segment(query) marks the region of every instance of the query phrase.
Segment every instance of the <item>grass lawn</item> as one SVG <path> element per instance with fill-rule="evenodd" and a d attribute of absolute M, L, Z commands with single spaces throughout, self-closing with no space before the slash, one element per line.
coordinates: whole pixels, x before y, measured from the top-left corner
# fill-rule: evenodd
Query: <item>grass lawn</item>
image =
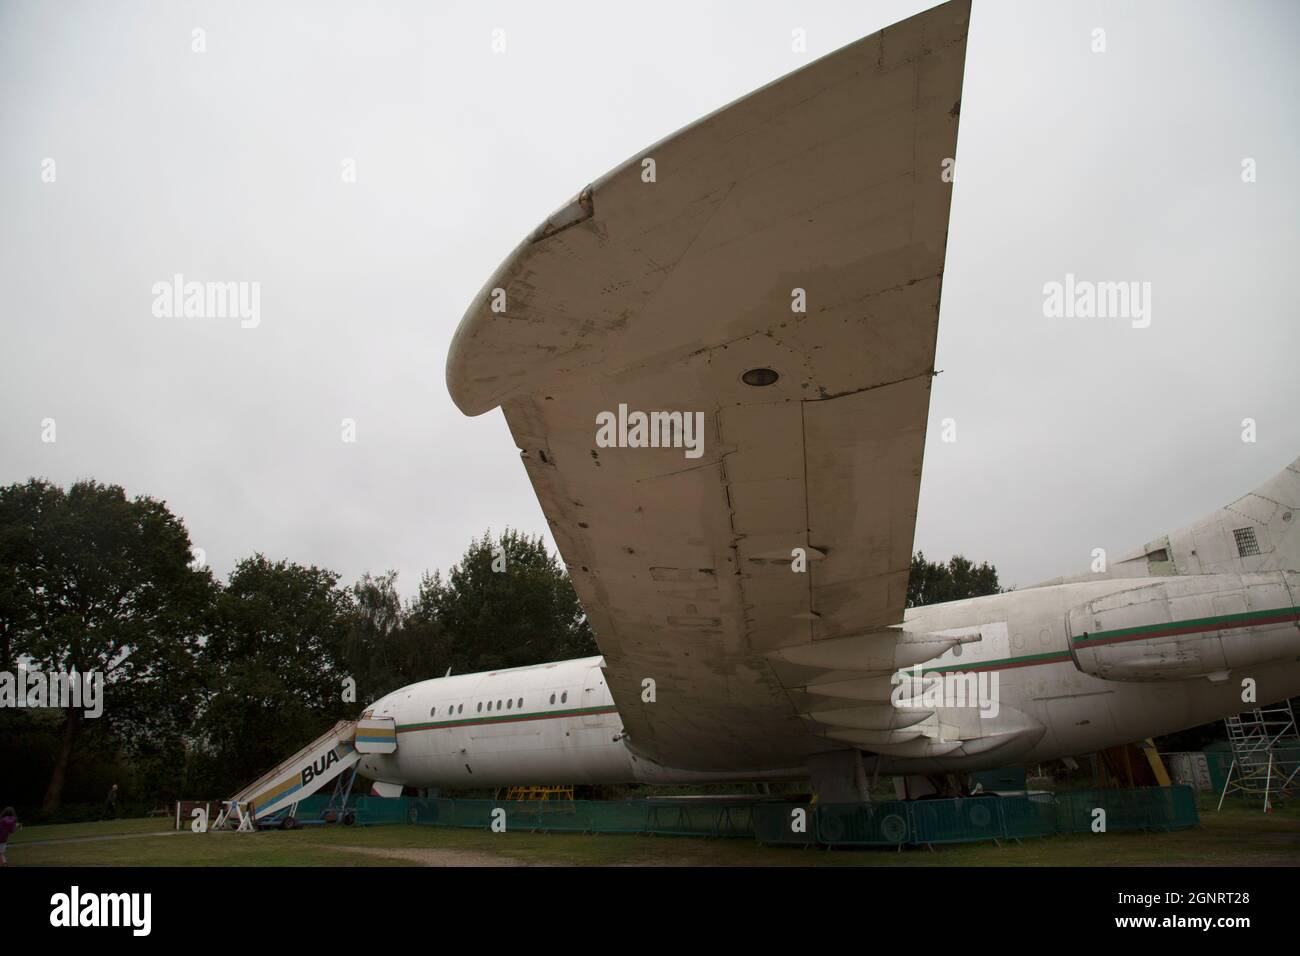
<path fill-rule="evenodd" d="M 1201 827 L 1169 833 L 1118 833 L 1053 837 L 999 845 L 988 843 L 897 850 L 835 850 L 761 846 L 752 840 L 510 832 L 498 835 L 487 831 L 406 825 L 320 828 L 252 833 L 166 833 L 170 821 L 153 818 L 24 828 L 10 841 L 8 855 L 12 865 L 119 866 L 353 866 L 474 865 L 935 866 L 1300 865 L 1300 806 L 1293 805 L 1266 816 L 1256 808 L 1233 806 L 1215 813 L 1212 803 L 1201 806 Z"/>
<path fill-rule="evenodd" d="M 9 848 L 25 843 L 40 841 L 138 833 L 171 831 L 174 827 L 174 819 L 170 817 L 149 817 L 54 825 L 25 826 L 10 838 Z"/>

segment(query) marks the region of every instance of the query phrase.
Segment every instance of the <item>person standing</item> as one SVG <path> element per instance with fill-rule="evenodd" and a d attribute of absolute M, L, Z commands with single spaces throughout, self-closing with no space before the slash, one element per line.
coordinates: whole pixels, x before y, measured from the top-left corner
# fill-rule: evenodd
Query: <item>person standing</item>
<path fill-rule="evenodd" d="M 0 813 L 0 866 L 8 866 L 6 852 L 8 837 L 20 828 L 15 811 L 13 807 L 5 807 Z"/>
<path fill-rule="evenodd" d="M 117 812 L 117 803 L 119 792 L 119 787 L 115 782 L 111 787 L 106 797 L 103 814 L 103 819 L 112 819 L 116 818 Z"/>

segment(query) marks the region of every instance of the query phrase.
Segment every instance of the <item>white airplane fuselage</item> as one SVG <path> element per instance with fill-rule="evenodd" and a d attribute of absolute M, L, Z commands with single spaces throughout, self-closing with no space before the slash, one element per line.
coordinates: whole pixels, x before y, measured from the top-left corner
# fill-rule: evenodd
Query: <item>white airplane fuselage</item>
<path fill-rule="evenodd" d="M 1069 583 L 910 609 L 905 626 L 929 634 L 980 636 L 922 664 L 922 681 L 913 685 L 914 696 L 892 705 L 903 715 L 912 701 L 923 720 L 894 730 L 842 731 L 839 738 L 877 754 L 881 773 L 912 773 L 969 770 L 1082 754 L 1216 720 L 1249 708 L 1242 681 L 1253 681 L 1253 702 L 1265 703 L 1300 694 L 1300 626 L 1295 615 L 1300 574 L 1273 572 L 1253 575 L 1207 575 Z M 801 776 L 804 768 L 755 768 L 754 773 L 685 771 L 664 767 L 631 751 L 597 657 L 431 680 L 408 686 L 377 701 L 366 713 L 395 719 L 399 744 L 396 753 L 366 755 L 361 770 L 376 780 L 418 788 L 496 787 L 513 784 L 684 783 Z M 1106 621 L 1112 604 L 1123 626 L 1071 634 L 1071 610 L 1090 604 Z M 983 695 L 969 694 L 961 706 L 947 706 L 936 674 L 958 687 L 975 687 L 969 675 L 987 674 Z M 812 728 L 861 706 L 859 698 L 837 708 L 827 693 L 828 710 L 809 718 Z"/>
<path fill-rule="evenodd" d="M 857 750 L 870 771 L 891 774 L 961 772 L 1077 755 L 1178 731 L 1300 694 L 1300 570 L 1300 485 L 1300 460 L 1234 504 L 1088 574 L 1031 588 L 907 610 L 899 627 L 772 650 L 773 666 L 800 667 L 800 685 L 786 684 L 793 708 L 808 730 L 811 753 Z M 637 782 L 684 783 L 807 777 L 809 766 L 757 766 L 739 771 L 679 770 L 655 762 L 652 746 L 627 740 L 598 657 L 424 681 L 391 693 L 368 708 L 367 716 L 393 718 L 399 742 L 395 754 L 367 754 L 360 769 L 375 781 L 418 788 Z"/>
<path fill-rule="evenodd" d="M 586 658 L 428 680 L 401 689 L 382 698 L 366 710 L 366 716 L 394 718 L 399 746 L 393 754 L 367 754 L 359 769 L 375 781 L 417 788 L 469 788 L 551 784 L 680 783 L 759 779 L 791 775 L 779 772 L 713 774 L 669 769 L 633 753 L 624 740 L 622 723 L 601 670 L 602 657 Z"/>

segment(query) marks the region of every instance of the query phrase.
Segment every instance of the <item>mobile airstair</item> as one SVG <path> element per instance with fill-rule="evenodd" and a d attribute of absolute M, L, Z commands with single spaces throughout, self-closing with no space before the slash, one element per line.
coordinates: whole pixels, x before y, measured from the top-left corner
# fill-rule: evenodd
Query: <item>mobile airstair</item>
<path fill-rule="evenodd" d="M 297 822 L 295 811 L 299 802 L 333 781 L 337 784 L 329 809 L 340 817 L 345 816 L 356 765 L 363 755 L 370 753 L 394 753 L 397 747 L 396 727 L 392 718 L 364 718 L 360 720 L 338 722 L 328 731 L 225 801 L 212 829 L 231 829 L 250 830 L 260 827 L 280 825 L 291 829 Z"/>

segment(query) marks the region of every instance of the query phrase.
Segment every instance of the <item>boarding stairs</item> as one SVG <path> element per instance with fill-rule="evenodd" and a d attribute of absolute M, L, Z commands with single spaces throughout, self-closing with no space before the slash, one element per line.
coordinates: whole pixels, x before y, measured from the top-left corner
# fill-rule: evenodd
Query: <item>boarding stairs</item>
<path fill-rule="evenodd" d="M 313 741 L 226 800 L 212 829 L 252 829 L 281 819 L 292 827 L 298 802 L 313 794 L 332 781 L 336 781 L 336 797 L 343 780 L 348 784 L 342 794 L 345 803 L 350 789 L 355 767 L 364 755 L 370 753 L 393 753 L 397 746 L 395 723 L 392 718 L 364 718 L 360 720 L 340 721 Z"/>

